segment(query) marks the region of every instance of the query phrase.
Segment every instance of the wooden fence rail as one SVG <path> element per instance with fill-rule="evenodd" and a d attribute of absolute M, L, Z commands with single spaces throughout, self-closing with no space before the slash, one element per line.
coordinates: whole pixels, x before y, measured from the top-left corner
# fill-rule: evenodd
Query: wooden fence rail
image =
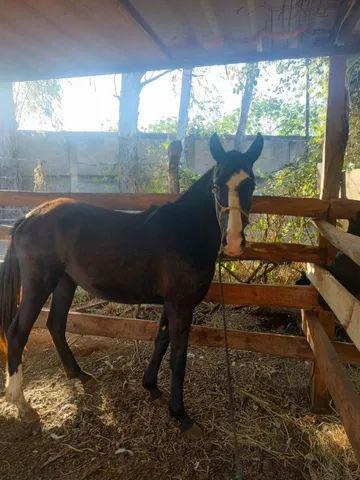
<path fill-rule="evenodd" d="M 316 313 L 303 311 L 303 323 L 307 328 L 307 339 L 328 386 L 331 395 L 342 418 L 344 426 L 355 453 L 357 459 L 360 465 L 360 397 L 351 382 L 344 368 L 341 364 L 338 356 L 333 346 L 318 319 Z"/>
<path fill-rule="evenodd" d="M 319 296 L 316 289 L 310 286 L 292 286 L 274 285 L 252 284 L 229 284 L 225 283 L 223 286 L 225 304 L 234 305 L 249 305 L 292 308 L 299 308 L 314 309 L 320 306 L 319 301 Z M 218 282 L 213 282 L 210 286 L 209 290 L 205 298 L 205 301 L 220 303 L 220 290 Z"/>
<path fill-rule="evenodd" d="M 318 265 L 308 264 L 307 267 L 307 275 L 313 285 L 319 292 L 343 326 L 347 333 L 359 350 L 360 350 L 360 301 L 358 300 L 352 295 L 326 270 Z"/>
<path fill-rule="evenodd" d="M 25 207 L 35 207 L 41 203 L 61 197 L 66 197 L 73 198 L 79 201 L 111 209 L 140 211 L 148 208 L 152 205 L 158 205 L 174 200 L 178 197 L 173 194 L 137 193 L 136 194 L 116 193 L 74 193 L 54 192 L 50 193 L 38 192 L 16 191 L 0 191 L 0 206 Z M 360 210 L 360 201 L 350 200 L 322 200 L 315 198 L 300 198 L 269 196 L 254 196 L 252 209 L 251 213 L 258 214 L 264 213 L 271 214 L 308 217 L 319 218 L 325 218 L 327 214 L 335 218 L 352 218 L 356 212 Z"/>
<path fill-rule="evenodd" d="M 151 341 L 155 339 L 159 325 L 158 322 L 132 318 L 124 318 L 73 312 L 69 311 L 67 329 L 69 333 L 120 338 L 132 340 Z M 229 348 L 304 360 L 315 360 L 305 337 L 237 330 L 229 330 L 228 334 Z M 223 329 L 192 325 L 189 340 L 190 345 L 222 348 L 224 344 L 224 336 Z M 360 364 L 360 354 L 353 345 L 341 342 L 332 342 L 342 362 L 352 364 Z M 49 309 L 43 309 L 35 325 L 38 328 L 45 328 Z"/>
<path fill-rule="evenodd" d="M 324 220 L 314 220 L 314 223 L 323 237 L 324 237 L 335 247 L 340 250 L 353 260 L 356 264 L 360 265 L 360 237 L 352 234 L 347 233 L 341 230 L 328 222 Z"/>

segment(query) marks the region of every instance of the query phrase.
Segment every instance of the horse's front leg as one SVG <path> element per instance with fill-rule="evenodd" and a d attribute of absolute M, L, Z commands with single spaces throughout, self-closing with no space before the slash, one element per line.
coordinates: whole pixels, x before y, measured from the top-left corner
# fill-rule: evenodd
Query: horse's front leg
<path fill-rule="evenodd" d="M 175 306 L 169 302 L 166 306 L 169 324 L 169 332 L 171 348 L 171 369 L 172 373 L 171 384 L 170 411 L 170 415 L 179 421 L 181 430 L 184 432 L 193 426 L 194 422 L 188 415 L 185 409 L 183 399 L 183 388 L 186 366 L 188 339 L 193 312 L 193 308 L 186 307 L 184 304 Z"/>
<path fill-rule="evenodd" d="M 150 400 L 155 401 L 161 397 L 162 393 L 159 389 L 157 383 L 157 379 L 160 366 L 163 358 L 166 352 L 169 342 L 169 337 L 168 320 L 164 309 L 163 313 L 160 320 L 159 328 L 157 336 L 155 342 L 153 354 L 147 368 L 146 368 L 143 379 L 143 386 L 149 391 L 150 395 Z"/>

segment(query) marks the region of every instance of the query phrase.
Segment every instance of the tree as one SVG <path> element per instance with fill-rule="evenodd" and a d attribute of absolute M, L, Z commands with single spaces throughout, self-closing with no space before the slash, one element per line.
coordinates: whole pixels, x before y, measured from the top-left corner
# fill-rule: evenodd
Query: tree
<path fill-rule="evenodd" d="M 131 137 L 132 135 L 136 135 L 137 131 L 139 109 L 140 95 L 143 85 L 141 80 L 145 72 L 135 72 L 133 73 L 127 73 L 122 75 L 121 82 L 121 90 L 119 98 L 119 121 L 118 125 L 119 135 L 123 137 Z"/>
<path fill-rule="evenodd" d="M 13 156 L 14 154 L 14 138 L 17 127 L 15 112 L 15 106 L 13 98 L 12 84 L 8 82 L 0 82 L 0 156 L 4 157 Z"/>
<path fill-rule="evenodd" d="M 0 106 L 1 104 L 0 113 L 0 131 L 16 131 L 17 125 L 15 114 L 15 106 L 13 96 L 12 87 L 12 83 L 6 82 L 0 82 Z"/>
<path fill-rule="evenodd" d="M 360 168 L 360 55 L 352 58 L 348 60 L 347 75 L 347 80 L 350 112 L 349 119 L 349 136 L 345 158 L 345 165 L 347 169 Z"/>
<path fill-rule="evenodd" d="M 234 141 L 234 149 L 240 151 L 242 146 L 246 130 L 251 103 L 253 99 L 254 93 L 254 89 L 256 85 L 257 78 L 259 77 L 260 71 L 257 63 L 252 64 L 248 64 L 245 68 L 245 84 L 243 90 L 241 105 L 240 115 Z"/>
<path fill-rule="evenodd" d="M 119 101 L 119 120 L 118 124 L 119 138 L 119 189 L 123 192 L 136 192 L 138 189 L 137 182 L 137 178 L 139 174 L 139 168 L 137 142 L 140 93 L 145 86 L 171 71 L 167 70 L 156 74 L 152 74 L 146 79 L 146 72 L 141 72 L 127 73 L 122 75 L 120 96 L 117 97 Z"/>
<path fill-rule="evenodd" d="M 183 69 L 182 74 L 182 80 L 180 101 L 178 118 L 177 133 L 177 138 L 182 141 L 184 140 L 188 123 L 189 115 L 189 110 L 191 93 L 192 75 L 192 69 Z"/>
<path fill-rule="evenodd" d="M 138 133 L 138 121 L 140 97 L 141 92 L 144 87 L 170 72 L 172 70 L 166 70 L 157 74 L 151 73 L 147 79 L 145 71 L 121 74 L 121 88 L 120 95 L 117 97 L 119 101 L 119 116 L 118 129 L 120 137 L 130 137 Z"/>
<path fill-rule="evenodd" d="M 17 125 L 20 125 L 25 116 L 29 116 L 33 115 L 40 119 L 49 120 L 55 129 L 61 129 L 62 125 L 61 119 L 58 112 L 58 107 L 61 101 L 62 91 L 60 82 L 56 79 L 44 80 L 24 82 L 18 82 L 13 84 L 13 95 L 15 107 Z"/>
<path fill-rule="evenodd" d="M 314 58 L 312 59 L 284 60 L 276 62 L 276 72 L 280 75 L 280 80 L 275 90 L 276 96 L 289 104 L 287 105 L 301 105 L 303 120 L 303 127 L 300 135 L 318 136 L 319 129 L 325 120 L 327 92 L 328 62 L 328 58 Z"/>
<path fill-rule="evenodd" d="M 56 106 L 59 102 L 61 97 L 61 87 L 58 80 L 48 80 L 44 81 L 36 81 L 15 83 L 3 82 L 0 83 L 0 130 L 1 156 L 16 158 L 16 131 L 21 121 L 25 115 L 35 115 L 49 119 L 55 127 L 59 128 L 61 124 L 56 111 Z"/>

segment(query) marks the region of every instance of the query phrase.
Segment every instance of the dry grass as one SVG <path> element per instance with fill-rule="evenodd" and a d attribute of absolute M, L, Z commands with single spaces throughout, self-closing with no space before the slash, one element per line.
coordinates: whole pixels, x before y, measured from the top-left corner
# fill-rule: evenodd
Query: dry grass
<path fill-rule="evenodd" d="M 0 478 L 5 480 L 94 479 L 233 479 L 232 434 L 228 417 L 224 354 L 223 350 L 190 348 L 185 389 L 187 407 L 205 431 L 203 438 L 196 442 L 187 441 L 168 417 L 167 409 L 156 407 L 148 402 L 141 385 L 143 371 L 151 352 L 151 344 L 85 337 L 70 336 L 72 347 L 84 368 L 94 374 L 99 381 L 96 385 L 85 389 L 76 381 L 67 381 L 60 370 L 58 361 L 48 338 L 35 331 L 32 347 L 26 353 L 25 386 L 26 395 L 41 415 L 42 431 L 34 431 L 14 419 L 14 410 L 0 398 Z M 308 411 L 308 365 L 302 362 L 262 356 L 246 352 L 231 352 L 236 398 L 236 422 L 246 480 L 258 479 L 285 480 L 305 479 L 316 480 L 354 480 L 360 478 L 360 472 L 338 416 L 315 416 Z M 197 319 L 201 321 L 208 320 L 216 324 L 218 315 L 209 305 L 205 310 L 198 312 Z M 166 358 L 158 380 L 164 391 L 168 390 L 169 367 Z M 156 309 L 141 309 L 140 316 L 157 317 Z M 360 384 L 360 372 L 358 368 L 351 368 L 351 377 Z M 241 316 L 236 311 L 236 323 L 249 322 L 248 313 Z"/>

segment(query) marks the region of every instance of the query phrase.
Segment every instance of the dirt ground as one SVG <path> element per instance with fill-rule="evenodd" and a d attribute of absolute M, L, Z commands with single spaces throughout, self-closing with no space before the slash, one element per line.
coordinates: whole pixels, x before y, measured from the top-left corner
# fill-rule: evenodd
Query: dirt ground
<path fill-rule="evenodd" d="M 73 350 L 83 368 L 95 376 L 98 382 L 84 388 L 79 382 L 66 380 L 47 332 L 34 331 L 24 359 L 25 394 L 41 416 L 41 425 L 25 425 L 15 418 L 15 410 L 0 397 L 0 480 L 56 480 L 175 479 L 233 479 L 233 439 L 228 413 L 224 351 L 220 349 L 189 348 L 185 388 L 185 398 L 189 411 L 204 430 L 202 438 L 196 441 L 187 440 L 169 418 L 167 408 L 150 404 L 141 385 L 142 374 L 151 352 L 151 344 L 92 337 L 68 336 Z M 360 471 L 337 413 L 326 416 L 315 416 L 309 410 L 309 366 L 306 362 L 232 351 L 231 358 L 236 400 L 236 422 L 245 480 L 350 480 L 360 479 Z M 259 309 L 228 309 L 230 326 L 294 334 L 296 324 L 292 316 L 282 312 L 267 316 Z M 203 305 L 196 313 L 195 322 L 220 326 L 219 310 L 214 305 Z M 158 380 L 164 391 L 168 393 L 169 369 L 168 356 L 164 361 Z M 111 305 L 102 308 L 101 313 L 135 315 L 129 307 Z M 160 312 L 155 308 L 142 308 L 137 316 L 156 319 Z M 360 368 L 347 367 L 355 384 L 360 388 Z"/>

